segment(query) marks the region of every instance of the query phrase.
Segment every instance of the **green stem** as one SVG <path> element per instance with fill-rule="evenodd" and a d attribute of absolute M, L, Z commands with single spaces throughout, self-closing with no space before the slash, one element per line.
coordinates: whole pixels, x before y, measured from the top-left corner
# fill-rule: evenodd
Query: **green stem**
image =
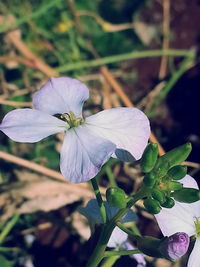
<path fill-rule="evenodd" d="M 192 67 L 194 63 L 194 59 L 195 53 L 192 51 L 190 51 L 190 52 L 181 63 L 179 69 L 175 72 L 172 75 L 166 86 L 162 89 L 159 95 L 155 98 L 153 103 L 148 112 L 146 112 L 151 114 L 151 113 L 155 107 L 159 105 L 161 102 L 167 95 L 173 87 L 185 72 Z"/>
<path fill-rule="evenodd" d="M 106 209 L 104 205 L 102 197 L 97 183 L 96 178 L 92 178 L 94 179 L 91 179 L 91 183 L 93 187 L 94 193 L 95 193 L 98 204 L 100 211 L 101 216 L 104 224 L 106 223 L 108 219 L 107 216 Z"/>
<path fill-rule="evenodd" d="M 123 54 L 110 56 L 96 59 L 88 61 L 82 61 L 71 63 L 69 63 L 60 67 L 56 68 L 56 71 L 63 73 L 67 71 L 71 71 L 76 69 L 80 69 L 84 68 L 101 66 L 104 65 L 112 63 L 120 62 L 124 60 L 136 59 L 154 57 L 168 56 L 177 57 L 185 57 L 189 51 L 187 50 L 169 49 L 170 50 L 156 50 L 136 51 L 132 52 Z"/>
<path fill-rule="evenodd" d="M 104 226 L 99 239 L 97 243 L 96 247 L 93 252 L 87 264 L 87 267 L 96 267 L 100 263 L 104 256 L 104 253 L 111 235 L 116 225 L 116 224 L 139 199 L 141 199 L 146 196 L 147 192 L 145 187 L 142 187 L 132 198 L 132 199 L 128 201 L 127 206 L 128 207 L 120 209 L 114 217 L 105 225 Z"/>
<path fill-rule="evenodd" d="M 111 166 L 106 166 L 106 169 L 105 169 L 110 185 L 110 186 L 115 187 L 117 187 L 117 183 L 116 182 L 112 171 L 110 167 Z"/>
<path fill-rule="evenodd" d="M 0 252 L 20 252 L 20 248 L 16 247 L 0 247 Z"/>
<path fill-rule="evenodd" d="M 102 262 L 101 267 L 109 267 L 113 266 L 116 261 L 120 258 L 119 254 L 118 256 L 111 256 L 104 258 Z"/>
<path fill-rule="evenodd" d="M 122 223 L 118 221 L 116 224 L 119 228 L 130 236 L 136 241 L 137 241 L 137 237 L 140 235 L 135 235 L 132 231 L 125 227 Z"/>
<path fill-rule="evenodd" d="M 136 254 L 140 254 L 141 252 L 140 250 L 136 249 L 132 250 L 126 250 L 110 251 L 105 251 L 104 256 L 104 257 L 117 256 L 117 255 L 122 256 Z"/>
<path fill-rule="evenodd" d="M 9 233 L 17 222 L 20 216 L 19 214 L 15 214 L 11 219 L 5 226 L 1 233 L 0 234 L 0 244 L 2 244 Z"/>

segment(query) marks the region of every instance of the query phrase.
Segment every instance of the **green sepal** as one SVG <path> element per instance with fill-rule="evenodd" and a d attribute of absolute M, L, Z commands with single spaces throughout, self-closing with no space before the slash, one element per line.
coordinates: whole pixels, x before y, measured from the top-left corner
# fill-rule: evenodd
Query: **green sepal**
<path fill-rule="evenodd" d="M 144 236 L 142 237 L 138 236 L 137 239 L 137 247 L 140 251 L 149 256 L 158 258 L 162 258 L 163 256 L 160 251 L 159 249 L 161 242 L 161 240 L 153 237 L 148 236 Z"/>
<path fill-rule="evenodd" d="M 143 180 L 144 184 L 148 187 L 153 187 L 154 186 L 156 182 L 156 178 L 154 174 L 151 172 L 149 173 L 147 173 L 144 178 Z"/>
<path fill-rule="evenodd" d="M 112 206 L 119 208 L 125 208 L 127 203 L 127 200 L 125 192 L 120 188 L 118 187 L 111 187 L 107 189 L 106 194 L 106 198 L 108 203 Z"/>
<path fill-rule="evenodd" d="M 176 200 L 180 202 L 188 203 L 192 203 L 197 201 L 200 200 L 200 191 L 197 189 L 191 188 L 187 188 L 185 187 L 180 190 L 176 191 L 172 193 L 171 194 L 172 197 Z"/>
<path fill-rule="evenodd" d="M 144 151 L 143 156 L 142 154 L 141 163 L 140 161 L 141 168 L 144 173 L 147 173 L 151 171 L 155 165 L 156 162 L 158 157 L 158 145 L 153 143 L 150 143 L 146 148 Z"/>
<path fill-rule="evenodd" d="M 175 180 L 179 180 L 185 177 L 187 173 L 187 167 L 182 165 L 179 165 L 175 166 L 169 169 L 169 170 L 167 174 L 169 178 Z"/>
<path fill-rule="evenodd" d="M 172 208 L 175 204 L 175 202 L 173 198 L 167 196 L 165 202 L 160 205 L 163 207 L 168 208 Z"/>
<path fill-rule="evenodd" d="M 144 203 L 144 206 L 148 212 L 152 214 L 156 214 L 160 212 L 161 208 L 159 202 L 157 200 L 148 198 L 149 199 L 145 199 L 143 203 Z"/>
<path fill-rule="evenodd" d="M 179 182 L 175 181 L 171 181 L 167 182 L 167 187 L 168 191 L 172 191 L 181 190 L 183 188 L 183 184 Z"/>
<path fill-rule="evenodd" d="M 160 157 L 160 159 L 168 161 L 169 163 L 170 168 L 176 165 L 178 165 L 184 161 L 189 155 L 192 149 L 191 143 L 187 143 L 183 145 L 182 145 L 171 150 L 164 155 Z"/>
<path fill-rule="evenodd" d="M 152 189 L 151 193 L 152 197 L 156 200 L 161 204 L 165 202 L 166 198 L 166 196 L 164 192 L 160 190 L 153 188 L 155 189 Z"/>

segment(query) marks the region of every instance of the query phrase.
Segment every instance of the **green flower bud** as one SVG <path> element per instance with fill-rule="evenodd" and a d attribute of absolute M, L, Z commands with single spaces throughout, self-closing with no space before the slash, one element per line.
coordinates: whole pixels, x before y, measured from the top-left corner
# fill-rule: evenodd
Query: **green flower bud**
<path fill-rule="evenodd" d="M 153 257 L 162 258 L 163 256 L 160 251 L 159 249 L 161 241 L 162 240 L 153 237 L 145 236 L 142 237 L 138 236 L 137 239 L 137 247 L 140 251 L 149 256 Z"/>
<path fill-rule="evenodd" d="M 152 189 L 151 193 L 152 197 L 156 200 L 161 204 L 165 202 L 166 198 L 165 193 L 163 191 L 156 189 Z"/>
<path fill-rule="evenodd" d="M 181 163 L 187 158 L 190 153 L 192 149 L 191 143 L 187 143 L 171 150 L 164 155 L 159 158 L 162 159 L 160 158 L 167 160 L 169 163 L 170 167 L 172 167 Z"/>
<path fill-rule="evenodd" d="M 159 179 L 165 176 L 167 173 L 169 169 L 169 162 L 161 157 L 157 160 L 157 161 L 155 166 L 153 170 L 152 171 L 153 175 L 155 175 L 156 179 Z"/>
<path fill-rule="evenodd" d="M 142 171 L 146 173 L 150 172 L 153 168 L 157 160 L 158 156 L 158 145 L 153 143 L 150 143 L 146 148 L 144 151 L 143 156 L 142 154 L 141 163 L 140 161 Z"/>
<path fill-rule="evenodd" d="M 143 180 L 144 184 L 148 187 L 153 187 L 155 185 L 156 181 L 155 175 L 154 174 L 150 172 L 151 173 L 147 173 L 144 178 Z"/>
<path fill-rule="evenodd" d="M 167 189 L 170 191 L 174 191 L 179 190 L 183 188 L 183 184 L 180 183 L 176 181 L 169 181 L 167 184 Z"/>
<path fill-rule="evenodd" d="M 175 204 L 175 203 L 174 199 L 170 197 L 166 197 L 166 198 L 165 202 L 160 205 L 163 207 L 168 208 L 172 208 Z"/>
<path fill-rule="evenodd" d="M 179 180 L 185 177 L 187 173 L 187 168 L 186 166 L 178 165 L 176 166 L 175 166 L 171 168 L 170 169 L 167 174 L 169 178 L 175 180 Z"/>
<path fill-rule="evenodd" d="M 110 187 L 112 188 L 108 188 L 106 192 L 106 198 L 108 203 L 112 206 L 119 208 L 125 208 L 127 203 L 126 195 L 124 191 L 120 188 L 118 187 Z"/>
<path fill-rule="evenodd" d="M 161 208 L 159 202 L 157 200 L 153 199 L 145 199 L 143 203 L 144 203 L 144 206 L 148 212 L 152 214 L 156 214 L 160 212 Z"/>
<path fill-rule="evenodd" d="M 185 188 L 187 187 L 180 189 L 182 190 L 174 191 L 171 195 L 173 198 L 174 196 L 174 199 L 180 202 L 188 203 L 192 203 L 197 201 L 200 200 L 200 191 L 198 189 L 190 188 Z"/>

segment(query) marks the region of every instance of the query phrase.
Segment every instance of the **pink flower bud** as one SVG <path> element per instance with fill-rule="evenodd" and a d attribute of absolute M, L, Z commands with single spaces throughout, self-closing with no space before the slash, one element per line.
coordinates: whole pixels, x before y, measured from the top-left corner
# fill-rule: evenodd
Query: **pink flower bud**
<path fill-rule="evenodd" d="M 170 260 L 175 260 L 181 257 L 187 252 L 189 245 L 190 240 L 188 235 L 186 233 L 182 232 L 178 232 L 166 238 L 163 241 L 160 246 L 160 250 L 164 257 Z"/>

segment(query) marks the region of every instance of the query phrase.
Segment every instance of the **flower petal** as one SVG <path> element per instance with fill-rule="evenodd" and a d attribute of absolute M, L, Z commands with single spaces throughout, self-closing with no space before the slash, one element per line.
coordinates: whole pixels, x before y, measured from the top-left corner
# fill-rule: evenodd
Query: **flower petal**
<path fill-rule="evenodd" d="M 169 209 L 165 208 L 161 208 L 163 209 L 157 214 L 155 216 L 159 226 L 164 236 L 169 236 L 177 232 L 184 232 L 188 234 L 190 236 L 194 234 L 195 233 L 194 220 L 193 210 L 192 209 L 191 204 L 187 204 L 178 202 L 176 202 L 174 207 Z"/>
<path fill-rule="evenodd" d="M 30 143 L 39 141 L 44 138 L 48 136 L 56 133 L 65 131 L 68 127 L 67 123 L 57 118 L 37 110 L 25 108 L 21 109 L 14 110 L 8 113 L 4 118 L 0 126 L 0 130 L 13 140 L 19 142 L 26 142 Z"/>
<path fill-rule="evenodd" d="M 110 247 L 115 247 L 119 246 L 127 240 L 128 236 L 125 232 L 122 231 L 119 227 L 115 227 L 108 242 L 107 246 Z"/>
<path fill-rule="evenodd" d="M 65 137 L 63 146 L 61 152 L 61 162 L 60 164 L 61 172 L 65 178 L 75 183 L 79 183 L 87 181 L 94 177 L 99 171 L 103 164 L 109 159 L 116 147 L 113 143 L 105 139 L 101 138 L 90 132 L 86 126 L 79 126 L 78 128 L 72 129 L 68 131 Z"/>
<path fill-rule="evenodd" d="M 155 215 L 156 218 L 159 226 L 163 234 L 163 235 L 168 236 L 173 234 L 177 232 L 184 232 L 188 234 L 190 236 L 194 234 L 195 232 L 195 224 L 194 226 L 195 217 L 199 217 L 200 215 L 200 201 L 188 204 L 186 203 L 181 203 L 176 201 L 174 207 L 169 209 L 163 207 L 160 213 Z M 180 183 L 182 183 L 184 187 L 187 187 L 194 188 L 198 189 L 198 186 L 196 182 L 191 176 L 187 175 L 182 179 L 181 178 Z"/>
<path fill-rule="evenodd" d="M 199 189 L 198 185 L 194 178 L 193 179 L 190 175 L 186 175 L 183 179 L 179 180 L 180 182 L 181 183 L 182 183 L 184 187 L 195 188 L 195 189 Z M 189 204 L 190 210 L 192 210 L 193 214 L 193 217 L 200 217 L 200 201 L 197 201 Z M 179 204 L 183 204 L 185 203 L 181 203 Z"/>
<path fill-rule="evenodd" d="M 76 117 L 82 116 L 82 108 L 84 101 L 88 99 L 89 95 L 89 91 L 87 87 L 81 82 L 75 79 L 64 77 L 57 78 L 52 78 L 44 85 L 43 85 L 41 89 L 34 94 L 33 99 L 33 104 L 36 109 L 40 110 L 52 115 L 56 114 L 60 114 L 67 113 L 72 110 Z"/>
<path fill-rule="evenodd" d="M 181 183 L 182 183 L 184 187 L 195 188 L 195 189 L 199 189 L 198 185 L 194 178 L 193 179 L 190 175 L 186 175 L 183 179 L 179 180 L 180 182 Z"/>
<path fill-rule="evenodd" d="M 200 265 L 199 260 L 200 244 L 200 238 L 197 238 L 195 243 L 194 246 L 194 247 L 191 254 L 190 255 L 189 260 L 187 266 L 188 267 L 199 267 Z"/>
<path fill-rule="evenodd" d="M 136 260 L 138 264 L 137 263 L 137 267 L 142 267 L 146 266 L 146 262 L 144 256 L 144 254 L 142 253 L 137 253 L 139 254 L 134 254 L 130 255 L 130 257 Z M 128 241 L 126 241 L 122 244 L 121 248 L 128 250 L 132 250 L 137 249 L 132 243 L 129 242 L 131 241 L 126 240 Z"/>
<path fill-rule="evenodd" d="M 141 157 L 144 150 L 147 144 L 150 134 L 150 130 L 149 121 L 145 114 L 141 111 L 135 108 L 125 108 L 114 108 L 109 110 L 105 110 L 86 118 L 86 122 L 88 126 L 93 132 L 102 137 L 107 139 L 116 144 L 117 148 L 114 155 L 111 156 L 116 156 L 120 159 L 126 161 L 132 161 Z"/>

